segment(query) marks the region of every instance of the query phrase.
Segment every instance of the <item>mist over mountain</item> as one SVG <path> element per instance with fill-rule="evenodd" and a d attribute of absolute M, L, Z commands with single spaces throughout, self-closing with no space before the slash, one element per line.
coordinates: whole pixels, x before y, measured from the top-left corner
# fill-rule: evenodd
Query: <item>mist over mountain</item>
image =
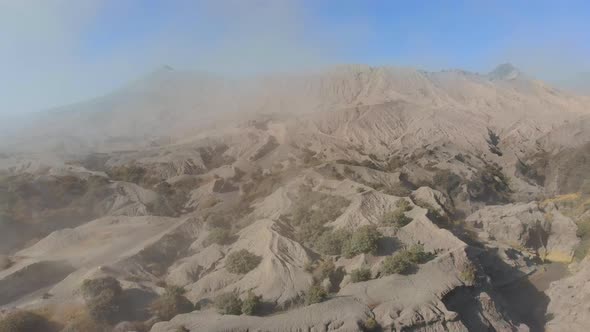
<path fill-rule="evenodd" d="M 582 331 L 588 325 L 586 281 L 589 275 L 590 171 L 590 98 L 559 89 L 527 75 L 511 64 L 502 64 L 486 74 L 461 70 L 427 71 L 404 67 L 335 66 L 313 71 L 232 78 L 211 73 L 179 70 L 166 65 L 111 93 L 86 101 L 33 114 L 23 128 L 6 134 L 0 146 L 0 327 L 32 320 L 40 331 L 292 331 L 296 330 L 371 331 L 532 331 L 557 330 Z"/>

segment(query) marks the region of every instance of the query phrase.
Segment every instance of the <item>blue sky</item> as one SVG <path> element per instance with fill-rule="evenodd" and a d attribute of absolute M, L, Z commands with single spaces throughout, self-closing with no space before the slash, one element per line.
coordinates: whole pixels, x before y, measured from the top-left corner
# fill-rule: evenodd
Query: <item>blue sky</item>
<path fill-rule="evenodd" d="M 458 68 L 485 73 L 501 62 L 511 62 L 531 75 L 551 81 L 563 80 L 582 72 L 590 72 L 590 1 L 388 1 L 352 0 L 34 0 L 0 0 L 0 114 L 15 115 L 79 101 L 109 92 L 164 64 L 179 68 L 196 69 L 239 75 L 265 72 L 306 70 L 340 63 L 358 63 L 409 66 L 430 70 Z"/>

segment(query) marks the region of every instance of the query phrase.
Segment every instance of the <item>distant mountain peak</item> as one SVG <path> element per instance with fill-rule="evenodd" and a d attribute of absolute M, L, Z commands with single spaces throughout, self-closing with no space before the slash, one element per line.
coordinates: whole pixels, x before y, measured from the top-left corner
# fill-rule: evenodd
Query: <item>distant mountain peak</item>
<path fill-rule="evenodd" d="M 513 80 L 523 76 L 523 74 L 520 70 L 510 63 L 504 63 L 499 65 L 492 71 L 488 75 L 489 78 L 495 80 Z"/>

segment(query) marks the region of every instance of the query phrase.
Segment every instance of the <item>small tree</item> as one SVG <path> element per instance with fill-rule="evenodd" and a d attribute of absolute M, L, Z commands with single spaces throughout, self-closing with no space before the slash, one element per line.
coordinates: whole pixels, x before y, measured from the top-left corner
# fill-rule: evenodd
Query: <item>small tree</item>
<path fill-rule="evenodd" d="M 251 291 L 249 291 L 247 296 L 243 302 L 242 305 L 241 310 L 243 314 L 250 315 L 255 315 L 260 312 L 260 307 L 262 303 L 262 296 L 259 296 L 255 294 Z"/>
<path fill-rule="evenodd" d="M 360 269 L 355 269 L 351 271 L 350 278 L 351 278 L 351 282 L 355 283 L 358 282 L 366 281 L 371 279 L 371 271 L 367 268 L 358 268 Z"/>
<path fill-rule="evenodd" d="M 243 274 L 247 273 L 255 268 L 261 261 L 261 257 L 258 256 L 251 253 L 245 249 L 241 249 L 241 250 L 231 253 L 227 256 L 225 265 L 227 269 L 230 273 L 239 274 Z"/>
<path fill-rule="evenodd" d="M 215 298 L 214 304 L 220 314 L 229 315 L 240 315 L 242 312 L 242 307 L 243 303 L 236 292 L 231 292 L 222 294 Z"/>
<path fill-rule="evenodd" d="M 337 230 L 324 232 L 318 239 L 314 247 L 321 253 L 328 255 L 339 255 L 342 253 L 342 249 L 345 243 L 350 239 L 351 235 L 349 231 L 342 229 Z"/>
<path fill-rule="evenodd" d="M 0 320 L 0 332 L 25 332 L 46 331 L 50 329 L 50 323 L 43 317 L 37 314 L 28 311 L 18 310 L 12 312 L 8 314 Z"/>
<path fill-rule="evenodd" d="M 351 258 L 359 254 L 364 253 L 375 253 L 378 248 L 378 240 L 380 239 L 381 235 L 375 226 L 372 225 L 360 226 L 355 232 L 354 232 L 349 240 L 345 244 L 343 248 L 343 253 L 347 258 Z"/>
<path fill-rule="evenodd" d="M 325 301 L 327 298 L 327 293 L 325 289 L 321 286 L 319 285 L 312 285 L 306 294 L 306 304 L 308 305 Z"/>

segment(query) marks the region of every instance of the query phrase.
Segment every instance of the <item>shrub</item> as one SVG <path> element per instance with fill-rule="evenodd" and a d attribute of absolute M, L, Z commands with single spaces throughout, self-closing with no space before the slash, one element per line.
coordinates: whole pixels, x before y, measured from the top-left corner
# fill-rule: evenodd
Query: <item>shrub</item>
<path fill-rule="evenodd" d="M 262 303 L 262 296 L 259 296 L 255 294 L 251 291 L 249 291 L 247 296 L 245 300 L 243 301 L 241 309 L 242 313 L 248 315 L 255 315 L 260 312 L 260 307 Z"/>
<path fill-rule="evenodd" d="M 405 199 L 401 199 L 396 202 L 396 207 L 402 211 L 404 212 L 412 210 L 412 207 L 410 203 Z"/>
<path fill-rule="evenodd" d="M 415 245 L 408 249 L 400 250 L 397 254 L 388 257 L 383 261 L 381 270 L 386 275 L 397 273 L 398 274 L 408 274 L 419 264 L 424 263 L 433 258 L 434 254 L 425 252 L 422 245 Z"/>
<path fill-rule="evenodd" d="M 5 255 L 0 254 L 0 271 L 1 271 L 8 268 L 12 265 L 12 262 L 10 258 Z"/>
<path fill-rule="evenodd" d="M 476 274 L 477 272 L 475 268 L 472 264 L 468 264 L 460 271 L 460 276 L 463 281 L 467 283 L 472 284 L 475 282 L 476 278 Z"/>
<path fill-rule="evenodd" d="M 490 203 L 504 203 L 509 202 L 512 191 L 508 177 L 504 174 L 501 167 L 496 164 L 486 164 L 484 168 L 477 171 L 467 185 L 467 191 L 471 198 L 475 200 Z"/>
<path fill-rule="evenodd" d="M 109 277 L 105 277 L 94 279 L 88 279 L 84 280 L 81 287 L 81 291 L 84 299 L 91 299 L 98 296 L 103 292 L 108 290 L 113 292 L 116 296 L 120 296 L 122 292 L 121 286 L 118 280 L 113 277 L 107 276 Z"/>
<path fill-rule="evenodd" d="M 318 239 L 314 247 L 321 253 L 328 255 L 339 255 L 342 253 L 342 249 L 345 243 L 349 240 L 351 236 L 350 232 L 343 229 L 339 229 L 337 230 L 324 232 Z"/>
<path fill-rule="evenodd" d="M 261 262 L 261 257 L 257 256 L 242 248 L 241 250 L 231 253 L 227 256 L 226 261 L 226 266 L 227 270 L 231 273 L 238 274 L 243 274 L 247 273 L 256 267 Z"/>
<path fill-rule="evenodd" d="M 405 252 L 401 252 L 393 256 L 389 256 L 385 258 L 382 264 L 381 270 L 385 275 L 398 274 L 404 274 L 408 273 L 411 269 L 415 267 L 415 264 L 411 262 Z"/>
<path fill-rule="evenodd" d="M 347 241 L 343 247 L 343 253 L 347 258 L 351 258 L 359 254 L 364 253 L 375 253 L 378 248 L 378 240 L 380 239 L 381 235 L 375 226 L 368 225 L 366 226 L 361 226 L 352 234 L 351 238 Z"/>
<path fill-rule="evenodd" d="M 231 244 L 234 240 L 229 230 L 224 228 L 218 228 L 216 227 L 211 230 L 208 235 L 205 241 L 205 245 L 207 246 L 213 244 L 224 245 Z"/>
<path fill-rule="evenodd" d="M 193 304 L 183 295 L 185 291 L 182 287 L 174 286 L 168 286 L 165 293 L 151 303 L 150 308 L 151 313 L 158 317 L 159 319 L 167 321 L 171 319 L 176 315 L 191 312 L 194 308 Z"/>
<path fill-rule="evenodd" d="M 409 217 L 406 216 L 403 210 L 399 208 L 395 210 L 387 213 L 382 216 L 382 220 L 381 220 L 383 224 L 392 225 L 396 227 L 400 228 L 410 223 L 413 219 Z"/>
<path fill-rule="evenodd" d="M 118 319 L 121 311 L 121 301 L 122 289 L 118 280 L 112 277 L 103 277 L 101 278 L 84 280 L 81 289 L 82 294 L 85 300 L 90 317 L 96 321 L 112 323 Z"/>
<path fill-rule="evenodd" d="M 378 331 L 380 326 L 379 325 L 377 321 L 373 318 L 372 317 L 367 319 L 363 322 L 363 331 L 367 332 Z"/>
<path fill-rule="evenodd" d="M 50 323 L 43 317 L 37 314 L 28 311 L 18 310 L 12 312 L 8 314 L 0 320 L 0 332 L 24 332 L 47 331 L 50 327 Z"/>
<path fill-rule="evenodd" d="M 360 269 L 355 269 L 351 271 L 350 278 L 351 278 L 351 282 L 355 283 L 365 281 L 367 281 L 371 279 L 371 273 L 370 269 L 366 268 L 358 268 Z"/>
<path fill-rule="evenodd" d="M 307 305 L 311 304 L 318 303 L 325 301 L 327 298 L 327 293 L 325 289 L 321 286 L 319 285 L 312 285 L 306 294 L 305 300 Z"/>
<path fill-rule="evenodd" d="M 320 279 L 322 280 L 330 277 L 335 270 L 335 265 L 331 259 L 328 259 L 321 262 L 318 267 Z"/>
<path fill-rule="evenodd" d="M 222 294 L 215 298 L 214 305 L 217 309 L 220 314 L 229 315 L 239 315 L 242 313 L 242 309 L 243 303 L 236 292 L 230 292 Z"/>

